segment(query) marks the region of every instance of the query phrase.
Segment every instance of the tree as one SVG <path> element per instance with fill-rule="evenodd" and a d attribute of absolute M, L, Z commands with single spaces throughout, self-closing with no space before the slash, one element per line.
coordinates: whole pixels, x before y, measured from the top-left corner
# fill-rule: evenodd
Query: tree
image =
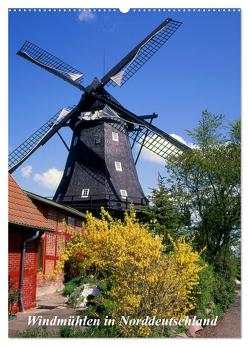
<path fill-rule="evenodd" d="M 198 247 L 206 246 L 208 255 L 214 264 L 219 257 L 219 265 L 221 267 L 220 258 L 225 259 L 232 246 L 236 244 L 240 236 L 240 123 L 238 120 L 230 125 L 227 132 L 223 124 L 223 116 L 218 116 L 205 111 L 196 129 L 192 131 L 188 131 L 194 142 L 194 149 L 186 151 L 176 157 L 172 157 L 169 162 L 168 168 L 169 176 L 168 182 L 171 193 L 178 202 L 179 208 L 184 204 L 191 211 L 192 219 L 191 228 L 195 230 L 196 240 Z"/>
<path fill-rule="evenodd" d="M 166 187 L 165 178 L 158 174 L 158 187 L 155 189 L 153 189 L 149 197 L 150 203 L 151 204 L 143 209 L 143 216 L 142 220 L 148 223 L 152 231 L 163 236 L 163 240 L 165 244 L 170 244 L 168 234 L 175 238 L 186 233 L 183 226 L 190 225 L 190 213 L 186 205 L 182 204 L 180 205 L 177 200 L 173 197 L 172 192 Z"/>
<path fill-rule="evenodd" d="M 155 232 L 163 235 L 166 240 L 167 233 L 180 236 L 183 232 L 189 234 L 190 230 L 194 232 L 196 245 L 199 250 L 206 246 L 206 254 L 210 262 L 220 270 L 226 271 L 231 266 L 228 260 L 234 248 L 239 246 L 240 236 L 240 133 L 240 121 L 231 122 L 228 127 L 224 127 L 224 117 L 204 111 L 197 127 L 192 131 L 187 131 L 193 141 L 193 149 L 184 151 L 181 155 L 170 158 L 166 165 L 168 172 L 167 179 L 159 176 L 157 189 L 153 189 L 150 197 L 151 205 L 145 209 L 145 215 L 150 222 L 150 226 Z"/>

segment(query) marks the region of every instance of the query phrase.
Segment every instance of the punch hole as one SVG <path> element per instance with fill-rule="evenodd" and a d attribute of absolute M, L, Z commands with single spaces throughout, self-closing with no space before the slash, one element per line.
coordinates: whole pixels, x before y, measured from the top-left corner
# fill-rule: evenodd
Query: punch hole
<path fill-rule="evenodd" d="M 119 10 L 121 13 L 125 14 L 129 12 L 130 8 L 124 7 L 120 7 Z"/>

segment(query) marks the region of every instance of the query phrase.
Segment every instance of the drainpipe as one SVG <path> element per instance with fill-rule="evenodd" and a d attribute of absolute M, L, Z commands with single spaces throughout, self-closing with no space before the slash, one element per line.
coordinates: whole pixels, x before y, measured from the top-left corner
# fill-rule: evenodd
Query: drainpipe
<path fill-rule="evenodd" d="M 26 247 L 27 243 L 37 239 L 39 236 L 41 231 L 37 231 L 35 235 L 30 238 L 26 239 L 23 243 L 22 251 L 21 264 L 20 282 L 19 291 L 19 307 L 21 312 L 25 311 L 24 310 L 23 297 L 23 291 L 24 273 L 24 265 L 25 261 Z"/>

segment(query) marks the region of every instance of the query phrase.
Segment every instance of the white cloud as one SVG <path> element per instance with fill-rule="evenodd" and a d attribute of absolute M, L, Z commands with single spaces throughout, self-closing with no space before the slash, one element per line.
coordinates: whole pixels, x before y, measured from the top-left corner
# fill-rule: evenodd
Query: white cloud
<path fill-rule="evenodd" d="M 144 147 L 143 147 L 140 158 L 143 160 L 150 161 L 161 165 L 165 165 L 165 159 L 146 148 Z"/>
<path fill-rule="evenodd" d="M 86 11 L 81 11 L 78 16 L 79 21 L 84 22 L 90 22 L 94 20 L 95 19 L 95 15 L 90 11 L 84 10 Z"/>
<path fill-rule="evenodd" d="M 28 179 L 30 177 L 32 170 L 32 166 L 30 165 L 26 165 L 28 166 L 23 166 L 25 167 L 21 168 L 21 173 L 22 177 L 25 177 L 23 178 Z"/>
<path fill-rule="evenodd" d="M 186 141 L 180 136 L 176 134 L 173 133 L 169 135 L 174 138 L 180 142 L 186 145 L 188 145 Z"/>
<path fill-rule="evenodd" d="M 55 168 L 51 168 L 46 171 L 46 172 L 34 174 L 33 178 L 35 182 L 36 182 L 40 185 L 51 190 L 55 190 L 57 187 L 62 177 L 63 171 L 61 171 Z"/>
<path fill-rule="evenodd" d="M 180 142 L 188 146 L 193 149 L 195 148 L 195 149 L 199 147 L 190 142 L 186 142 L 182 137 L 176 134 L 172 133 L 171 136 Z"/>

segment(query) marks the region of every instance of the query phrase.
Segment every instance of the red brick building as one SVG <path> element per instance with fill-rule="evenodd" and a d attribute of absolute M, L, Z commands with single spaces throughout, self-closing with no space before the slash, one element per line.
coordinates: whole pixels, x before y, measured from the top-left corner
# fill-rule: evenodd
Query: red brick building
<path fill-rule="evenodd" d="M 8 211 L 9 225 L 9 282 L 14 288 L 19 290 L 19 301 L 13 307 L 13 311 L 27 309 L 35 306 L 36 294 L 36 272 L 38 257 L 37 255 L 40 238 L 40 234 L 46 231 L 50 232 L 53 230 L 51 226 L 33 203 L 21 189 L 9 174 L 9 207 Z"/>
<path fill-rule="evenodd" d="M 64 249 L 66 241 L 70 236 L 69 231 L 71 230 L 82 231 L 82 223 L 84 219 L 84 214 L 72 208 L 62 205 L 51 200 L 35 194 L 27 192 L 27 196 L 31 199 L 33 203 L 46 219 L 53 230 L 53 232 L 44 232 L 40 240 L 38 251 L 37 285 L 37 297 L 49 293 L 53 292 L 61 287 L 63 283 L 63 275 L 57 275 L 55 278 L 54 270 L 61 254 Z"/>
<path fill-rule="evenodd" d="M 23 191 L 9 174 L 9 279 L 12 289 L 18 289 L 19 295 L 18 302 L 11 308 L 14 312 L 34 307 L 36 304 L 36 297 L 56 290 L 63 282 L 63 276 L 54 276 L 54 269 L 67 240 L 70 236 L 68 232 L 68 227 L 72 228 L 76 230 L 81 230 L 84 215 L 78 211 L 61 205 L 43 197 Z"/>

